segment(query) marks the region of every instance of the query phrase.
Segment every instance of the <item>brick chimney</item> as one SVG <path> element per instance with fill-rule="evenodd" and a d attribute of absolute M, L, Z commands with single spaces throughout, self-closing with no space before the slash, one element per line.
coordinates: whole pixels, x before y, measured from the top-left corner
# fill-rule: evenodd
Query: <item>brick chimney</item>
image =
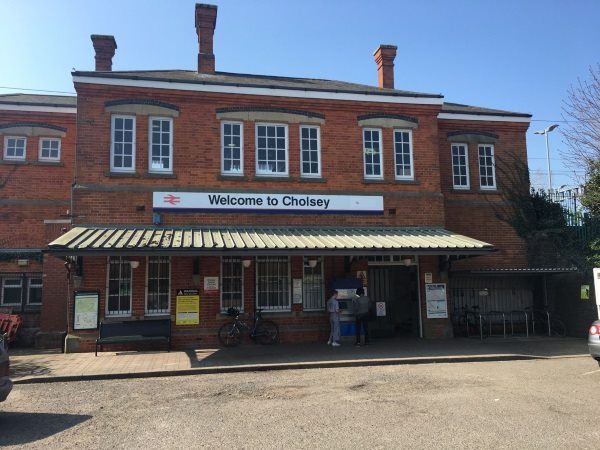
<path fill-rule="evenodd" d="M 201 4 L 195 4 L 195 25 L 198 38 L 199 49 L 198 58 L 198 72 L 211 74 L 215 72 L 215 57 L 213 53 L 213 38 L 216 25 L 217 9 L 217 5 Z"/>
<path fill-rule="evenodd" d="M 394 61 L 396 54 L 397 46 L 391 45 L 386 45 L 382 44 L 374 53 L 374 58 L 377 65 L 378 75 L 378 86 L 381 88 L 385 88 L 394 89 Z"/>
<path fill-rule="evenodd" d="M 95 71 L 112 71 L 112 59 L 115 53 L 117 46 L 114 36 L 108 35 L 91 35 L 91 38 L 95 52 Z"/>

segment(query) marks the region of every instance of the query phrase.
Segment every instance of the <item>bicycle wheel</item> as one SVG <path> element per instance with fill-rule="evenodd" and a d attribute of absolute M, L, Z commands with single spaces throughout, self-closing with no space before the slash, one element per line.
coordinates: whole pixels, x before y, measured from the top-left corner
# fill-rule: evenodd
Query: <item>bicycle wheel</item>
<path fill-rule="evenodd" d="M 259 344 L 266 345 L 276 344 L 279 340 L 279 332 L 278 325 L 272 321 L 266 320 L 261 320 L 257 325 L 254 331 L 254 338 Z"/>
<path fill-rule="evenodd" d="M 218 337 L 220 342 L 223 346 L 230 347 L 236 346 L 240 344 L 241 340 L 241 332 L 234 322 L 230 322 L 232 323 L 227 323 L 221 326 L 218 333 Z"/>

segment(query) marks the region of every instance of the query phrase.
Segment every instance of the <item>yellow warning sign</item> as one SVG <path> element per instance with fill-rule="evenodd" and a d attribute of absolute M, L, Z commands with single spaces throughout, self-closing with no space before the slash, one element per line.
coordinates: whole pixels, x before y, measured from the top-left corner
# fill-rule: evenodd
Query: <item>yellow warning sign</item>
<path fill-rule="evenodd" d="M 195 325 L 199 324 L 199 289 L 178 289 L 176 299 L 176 325 Z"/>

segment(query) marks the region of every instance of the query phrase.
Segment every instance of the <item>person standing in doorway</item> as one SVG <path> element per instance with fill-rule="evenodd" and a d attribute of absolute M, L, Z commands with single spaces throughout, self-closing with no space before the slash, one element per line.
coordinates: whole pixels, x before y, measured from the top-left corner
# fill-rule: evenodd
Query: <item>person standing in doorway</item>
<path fill-rule="evenodd" d="M 357 346 L 361 346 L 361 329 L 364 330 L 364 341 L 365 345 L 369 345 L 368 323 L 371 304 L 370 298 L 366 296 L 363 287 L 356 289 L 356 296 L 353 300 L 353 310 L 355 317 L 356 341 Z"/>
<path fill-rule="evenodd" d="M 338 296 L 338 292 L 334 290 L 333 294 L 327 303 L 327 310 L 329 313 L 331 330 L 329 339 L 327 344 L 336 347 L 340 346 L 339 339 L 340 341 L 340 320 Z"/>

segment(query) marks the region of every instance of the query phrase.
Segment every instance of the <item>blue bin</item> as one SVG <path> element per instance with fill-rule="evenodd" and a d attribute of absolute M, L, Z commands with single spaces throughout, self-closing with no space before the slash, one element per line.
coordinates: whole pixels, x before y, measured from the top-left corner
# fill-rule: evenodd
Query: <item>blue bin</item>
<path fill-rule="evenodd" d="M 354 322 L 340 322 L 340 332 L 341 336 L 355 336 L 355 330 L 356 330 Z"/>

